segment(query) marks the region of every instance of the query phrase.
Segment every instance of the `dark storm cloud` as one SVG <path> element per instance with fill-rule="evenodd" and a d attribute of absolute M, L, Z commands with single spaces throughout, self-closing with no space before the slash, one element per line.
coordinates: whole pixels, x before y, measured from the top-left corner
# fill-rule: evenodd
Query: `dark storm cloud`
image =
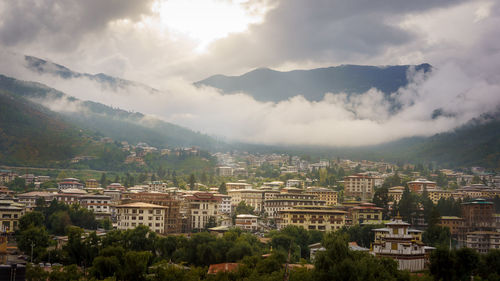
<path fill-rule="evenodd" d="M 327 0 L 313 1 L 288 0 L 279 2 L 277 6 L 266 15 L 265 20 L 262 24 L 252 26 L 247 33 L 231 36 L 215 43 L 212 47 L 211 51 L 216 54 L 216 61 L 222 57 L 229 57 L 234 58 L 233 63 L 248 65 L 252 67 L 275 65 L 289 61 L 321 60 L 326 59 L 330 61 L 345 61 L 374 56 L 383 52 L 388 47 L 411 43 L 418 36 L 410 31 L 404 30 L 396 24 L 407 14 L 424 12 L 430 10 L 458 4 L 462 1 L 404 1 L 394 0 L 372 1 L 368 0 L 364 1 Z"/>
<path fill-rule="evenodd" d="M 0 43 L 6 46 L 13 46 L 41 41 L 46 44 L 50 44 L 55 49 L 70 49 L 78 45 L 82 36 L 90 32 L 102 30 L 111 21 L 119 19 L 139 20 L 142 14 L 146 14 L 150 12 L 151 1 L 121 0 L 67 0 L 63 1 L 49 0 L 40 1 L 32 0 L 14 0 L 0 5 Z"/>

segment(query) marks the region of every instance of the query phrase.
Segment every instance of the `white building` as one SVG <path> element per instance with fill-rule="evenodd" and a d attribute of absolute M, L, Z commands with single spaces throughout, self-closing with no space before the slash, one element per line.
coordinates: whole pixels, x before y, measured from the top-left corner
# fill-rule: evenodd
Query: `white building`
<path fill-rule="evenodd" d="M 251 231 L 253 232 L 258 231 L 258 217 L 254 215 L 248 214 L 241 214 L 236 216 L 235 225 L 235 226 L 244 230 Z"/>
<path fill-rule="evenodd" d="M 132 229 L 140 225 L 144 225 L 149 227 L 152 231 L 163 234 L 164 232 L 165 211 L 168 207 L 152 204 L 140 202 L 135 202 L 116 206 L 117 212 L 117 222 L 118 220 L 117 229 L 123 230 Z"/>
<path fill-rule="evenodd" d="M 401 217 L 397 217 L 386 224 L 387 232 L 382 235 L 376 237 L 371 253 L 378 257 L 385 257 L 395 259 L 398 263 L 398 269 L 400 270 L 419 271 L 425 269 L 426 257 L 426 248 L 424 244 L 415 240 L 415 236 L 409 233 L 410 224 L 402 221 Z"/>
<path fill-rule="evenodd" d="M 224 214 L 230 214 L 232 211 L 231 200 L 231 196 L 222 194 L 214 194 L 214 196 L 220 198 L 220 202 L 218 208 L 219 213 Z"/>

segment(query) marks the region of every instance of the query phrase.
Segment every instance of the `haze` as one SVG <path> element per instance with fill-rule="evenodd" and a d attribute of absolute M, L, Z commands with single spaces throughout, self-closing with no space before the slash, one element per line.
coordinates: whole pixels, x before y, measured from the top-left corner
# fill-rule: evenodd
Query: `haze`
<path fill-rule="evenodd" d="M 451 130 L 482 114 L 498 110 L 500 101 L 500 5 L 494 1 L 263 1 L 99 1 L 21 1 L 0 2 L 0 73 L 14 78 L 40 82 L 83 100 L 91 100 L 133 111 L 138 111 L 194 130 L 235 140 L 254 143 L 349 146 L 376 144 L 411 136 L 426 136 Z M 192 83 L 215 74 L 238 75 L 259 67 L 268 67 L 279 70 L 306 69 L 344 64 L 384 65 L 425 63 L 433 64 L 434 70 L 428 74 L 409 72 L 410 84 L 391 95 L 402 105 L 397 113 L 392 112 L 382 94 L 374 88 L 349 99 L 345 93 L 327 93 L 321 102 L 310 102 L 300 96 L 274 103 L 257 101 L 247 94 L 224 95 L 215 89 L 194 87 Z M 22 55 L 36 56 L 84 73 L 103 73 L 146 84 L 161 91 L 155 92 L 139 86 L 110 89 L 85 78 L 67 79 L 28 70 Z M 68 110 L 67 106 L 49 103 L 54 110 Z M 438 118 L 431 118 L 437 108 L 446 113 Z"/>

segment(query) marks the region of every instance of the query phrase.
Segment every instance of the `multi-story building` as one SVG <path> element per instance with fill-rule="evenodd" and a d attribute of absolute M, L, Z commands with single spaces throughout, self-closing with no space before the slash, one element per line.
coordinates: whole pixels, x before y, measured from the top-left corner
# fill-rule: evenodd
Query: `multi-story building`
<path fill-rule="evenodd" d="M 308 230 L 331 231 L 337 230 L 344 226 L 346 221 L 346 212 L 344 211 L 325 206 L 297 206 L 292 208 L 288 208 L 278 211 L 277 228 L 281 229 L 289 225 L 300 226 Z"/>
<path fill-rule="evenodd" d="M 166 183 L 159 181 L 153 181 L 144 187 L 144 191 L 151 192 L 166 192 L 168 187 Z"/>
<path fill-rule="evenodd" d="M 27 213 L 28 212 L 32 211 L 36 207 L 36 203 L 37 199 L 41 198 L 44 200 L 45 204 L 49 204 L 55 197 L 56 194 L 54 193 L 38 191 L 33 191 L 27 193 L 17 194 L 17 196 L 19 203 L 21 203 L 25 205 L 25 209 Z"/>
<path fill-rule="evenodd" d="M 327 201 L 317 199 L 315 195 L 306 194 L 298 193 L 281 193 L 277 194 L 272 198 L 264 201 L 264 209 L 269 218 L 277 218 L 279 211 L 293 207 L 308 206 L 325 206 Z"/>
<path fill-rule="evenodd" d="M 304 187 L 304 181 L 302 180 L 292 179 L 290 179 L 286 181 L 286 187 L 298 187 L 296 188 Z"/>
<path fill-rule="evenodd" d="M 80 198 L 80 205 L 85 208 L 94 212 L 95 216 L 99 219 L 108 218 L 111 216 L 111 206 L 110 208 L 111 201 L 111 197 L 106 195 L 92 194 L 90 195 L 82 195 Z"/>
<path fill-rule="evenodd" d="M 140 225 L 144 225 L 149 227 L 153 231 L 157 233 L 163 234 L 165 229 L 164 225 L 165 217 L 165 211 L 166 207 L 158 205 L 141 202 L 136 202 L 132 203 L 124 204 L 116 206 L 117 212 L 117 229 L 123 230 L 132 229 Z"/>
<path fill-rule="evenodd" d="M 252 187 L 252 185 L 244 182 L 231 183 L 231 182 L 229 183 L 225 183 L 227 191 L 233 190 L 246 189 L 251 189 Z"/>
<path fill-rule="evenodd" d="M 189 210 L 188 225 L 191 230 L 200 230 L 204 229 L 211 220 L 216 221 L 216 217 L 218 213 L 218 205 L 221 199 L 213 195 L 215 194 L 199 192 L 185 197 L 189 205 Z"/>
<path fill-rule="evenodd" d="M 371 253 L 378 257 L 392 258 L 398 262 L 398 269 L 400 270 L 419 271 L 425 269 L 426 259 L 426 248 L 420 241 L 416 241 L 415 237 L 409 231 L 410 224 L 402 221 L 401 217 L 397 217 L 389 223 L 386 223 L 386 227 L 383 232 L 379 229 L 373 231 L 381 233 L 375 238 L 374 244 L 373 242 Z"/>
<path fill-rule="evenodd" d="M 164 215 L 164 222 L 163 220 L 164 229 L 162 233 L 168 234 L 171 233 L 181 233 L 181 226 L 182 222 L 180 214 L 180 206 L 181 202 L 172 195 L 165 193 L 156 193 L 140 192 L 138 193 L 131 193 L 124 195 L 125 198 L 121 201 L 124 203 L 142 202 L 161 206 L 165 208 Z"/>
<path fill-rule="evenodd" d="M 305 192 L 305 194 L 308 194 L 316 196 L 319 200 L 324 200 L 328 206 L 337 205 L 338 203 L 338 192 L 327 188 L 319 187 L 308 187 Z"/>
<path fill-rule="evenodd" d="M 4 184 L 9 182 L 15 179 L 18 175 L 15 173 L 8 170 L 0 170 L 0 184 Z"/>
<path fill-rule="evenodd" d="M 231 198 L 231 202 L 232 206 L 236 206 L 242 201 L 249 205 L 253 207 L 255 212 L 259 213 L 262 212 L 264 203 L 264 191 L 255 189 L 237 189 L 233 190 L 228 190 L 228 194 Z"/>
<path fill-rule="evenodd" d="M 80 183 L 78 179 L 74 178 L 66 178 L 59 182 L 58 185 L 59 190 L 70 189 L 70 188 L 75 189 L 83 189 L 84 187 L 85 186 L 81 183 Z"/>
<path fill-rule="evenodd" d="M 87 179 L 85 182 L 85 188 L 90 189 L 88 188 L 92 189 L 99 188 L 99 182 L 95 179 Z"/>
<path fill-rule="evenodd" d="M 480 253 L 486 253 L 491 250 L 496 250 L 500 249 L 500 232 L 494 231 L 474 231 L 466 233 L 466 242 L 465 246 L 476 250 Z"/>
<path fill-rule="evenodd" d="M 228 177 L 232 176 L 233 174 L 233 168 L 228 166 L 221 166 L 217 168 L 217 172 L 219 176 Z"/>
<path fill-rule="evenodd" d="M 215 194 L 213 195 L 220 198 L 219 211 L 220 214 L 231 214 L 232 212 L 232 207 L 231 196 L 222 194 Z"/>
<path fill-rule="evenodd" d="M 425 190 L 424 189 L 430 190 L 431 189 L 436 189 L 436 182 L 430 181 L 429 181 L 426 179 L 421 178 L 419 179 L 414 180 L 416 181 L 411 181 L 407 183 L 408 186 L 411 192 L 421 193 Z"/>
<path fill-rule="evenodd" d="M 463 227 L 463 219 L 459 217 L 455 216 L 442 216 L 438 225 L 442 226 L 443 227 L 448 227 L 452 236 L 452 237 L 457 238 L 460 232 Z"/>
<path fill-rule="evenodd" d="M 388 190 L 388 196 L 393 198 L 392 199 L 392 200 L 398 203 L 401 200 L 403 192 L 404 192 L 405 187 L 401 186 L 393 186 L 395 187 L 390 187 Z"/>
<path fill-rule="evenodd" d="M 344 178 L 344 195 L 348 197 L 358 197 L 362 200 L 370 200 L 372 199 L 376 181 L 378 177 L 370 176 L 371 175 L 355 174 L 357 175 L 352 175 Z"/>
<path fill-rule="evenodd" d="M 235 223 L 235 227 L 237 227 L 243 230 L 254 232 L 259 230 L 258 221 L 258 216 L 253 215 L 249 214 L 241 214 L 236 216 Z"/>
<path fill-rule="evenodd" d="M 2 199 L 0 202 L 0 232 L 5 233 L 9 233 L 13 232 L 17 230 L 20 217 L 24 214 L 24 204 L 17 203 L 12 200 L 8 200 Z"/>
<path fill-rule="evenodd" d="M 482 230 L 490 230 L 494 225 L 494 206 L 492 202 L 487 201 L 483 199 L 476 199 L 469 202 L 462 203 L 462 217 L 464 221 L 464 227 L 467 232 Z"/>
<path fill-rule="evenodd" d="M 435 204 L 437 204 L 439 200 L 443 198 L 446 199 L 453 197 L 454 193 L 453 191 L 448 190 L 444 190 L 436 188 L 434 189 L 429 189 L 428 192 L 428 196 L 431 201 Z"/>
<path fill-rule="evenodd" d="M 462 228 L 459 229 L 458 240 L 459 246 L 465 246 L 470 247 L 482 252 L 488 249 L 492 249 L 489 245 L 493 245 L 493 248 L 497 244 L 488 242 L 489 237 L 496 237 L 496 229 L 494 213 L 494 206 L 492 202 L 487 201 L 484 199 L 475 199 L 473 201 L 462 203 L 462 215 L 463 221 Z"/>
<path fill-rule="evenodd" d="M 349 209 L 349 213 L 352 220 L 352 224 L 378 224 L 382 223 L 382 213 L 383 209 L 379 207 L 372 203 L 363 203 L 358 206 Z"/>

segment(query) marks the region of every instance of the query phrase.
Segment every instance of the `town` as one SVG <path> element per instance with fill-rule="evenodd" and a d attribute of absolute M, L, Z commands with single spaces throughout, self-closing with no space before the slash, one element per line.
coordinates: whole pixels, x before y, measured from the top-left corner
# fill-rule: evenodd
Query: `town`
<path fill-rule="evenodd" d="M 201 276 L 236 274 L 248 263 L 247 256 L 261 256 L 261 260 L 275 259 L 283 268 L 286 276 L 302 275 L 320 265 L 320 255 L 332 250 L 325 244 L 335 240 L 353 252 L 365 253 L 376 258 L 388 258 L 396 262 L 398 272 L 426 272 L 436 278 L 448 276 L 436 253 L 472 250 L 466 253 L 478 261 L 461 276 L 482 275 L 475 267 L 500 248 L 500 176 L 480 167 L 457 170 L 436 168 L 431 165 L 396 164 L 364 160 L 358 161 L 336 158 L 312 161 L 310 157 L 282 154 L 258 154 L 234 152 L 211 154 L 218 164 L 209 170 L 183 175 L 163 169 L 148 173 L 116 175 L 113 181 L 103 172 L 100 178 L 71 178 L 71 171 L 59 171 L 57 176 L 46 175 L 42 168 L 33 174 L 4 169 L 0 171 L 0 222 L 1 230 L 0 261 L 7 266 L 1 268 L 3 276 L 42 276 L 31 280 L 44 280 L 52 274 L 63 273 L 76 279 L 90 277 L 96 280 L 114 276 L 120 280 L 143 280 L 147 273 L 159 276 L 170 270 Z M 117 274 L 120 262 L 112 264 L 101 256 L 105 243 L 125 245 L 122 250 L 135 250 L 134 271 Z M 199 148 L 161 150 L 139 143 L 141 154 L 132 153 L 126 160 L 142 163 L 142 158 L 150 154 L 176 154 L 200 155 Z M 146 261 L 152 259 L 149 255 L 157 256 L 158 263 L 153 266 Z M 217 255 L 218 247 L 225 247 L 227 254 Z M 216 245 L 230 238 L 231 246 Z M 81 156 L 71 162 L 92 160 Z M 196 247 L 196 252 L 190 255 L 187 247 Z M 146 260 L 139 262 L 141 252 Z"/>

